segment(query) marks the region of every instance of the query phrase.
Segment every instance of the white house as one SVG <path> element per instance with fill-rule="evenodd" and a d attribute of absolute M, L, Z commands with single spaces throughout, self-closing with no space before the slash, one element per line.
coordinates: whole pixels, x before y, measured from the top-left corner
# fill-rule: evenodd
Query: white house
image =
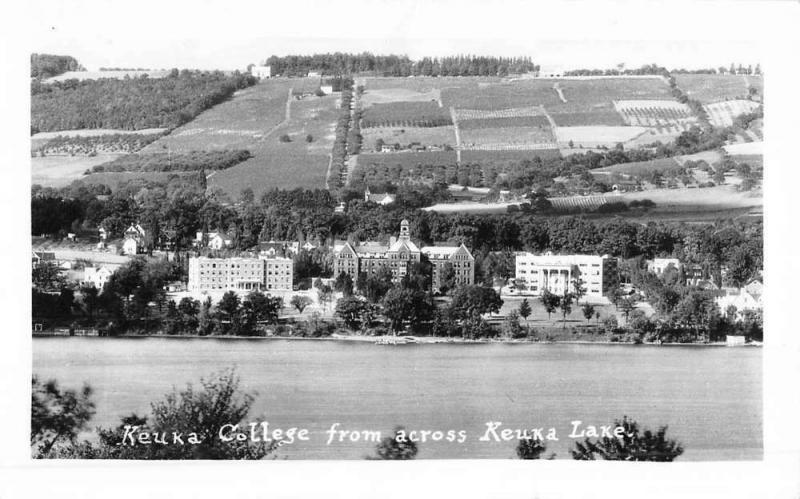
<path fill-rule="evenodd" d="M 754 286 L 749 290 L 747 286 L 741 289 L 735 288 L 730 288 L 726 287 L 722 289 L 724 295 L 716 298 L 715 302 L 724 315 L 729 307 L 733 305 L 736 309 L 737 318 L 742 318 L 744 311 L 757 311 L 763 309 L 763 302 L 762 295 L 757 291 L 758 287 Z"/>
<path fill-rule="evenodd" d="M 204 244 L 204 236 L 208 236 L 204 245 L 211 249 L 218 250 L 230 247 L 232 244 L 232 239 L 226 234 L 219 232 L 214 232 L 204 233 L 201 231 L 196 232 L 196 239 L 195 243 L 198 247 L 202 247 Z"/>
<path fill-rule="evenodd" d="M 549 252 L 541 255 L 537 255 L 530 253 L 520 253 L 516 254 L 515 277 L 516 284 L 521 287 L 521 294 L 540 295 L 545 289 L 555 294 L 562 294 L 575 291 L 575 284 L 578 279 L 582 282 L 584 293 L 584 299 L 589 300 L 603 299 L 603 277 L 612 259 L 607 256 L 585 255 L 555 255 Z"/>
<path fill-rule="evenodd" d="M 271 78 L 271 66 L 267 65 L 259 65 L 251 67 L 251 75 L 260 79 Z"/>
<path fill-rule="evenodd" d="M 139 224 L 133 224 L 124 232 L 123 254 L 128 255 L 135 255 L 144 251 L 146 232 Z"/>
<path fill-rule="evenodd" d="M 104 286 L 109 280 L 113 272 L 105 267 L 84 267 L 84 276 L 83 280 L 84 284 L 91 285 L 100 290 L 102 290 Z"/>
<path fill-rule="evenodd" d="M 365 202 L 370 201 L 384 206 L 395 202 L 396 198 L 395 194 L 385 193 L 378 193 L 374 194 L 370 192 L 369 187 L 365 191 Z"/>
<path fill-rule="evenodd" d="M 333 93 L 333 86 L 331 85 L 322 85 L 321 87 L 320 85 L 320 90 L 327 95 L 329 95 Z"/>
<path fill-rule="evenodd" d="M 680 261 L 676 258 L 655 258 L 655 259 L 647 261 L 647 267 L 648 271 L 652 272 L 659 276 L 663 274 L 666 269 L 671 265 L 677 270 L 680 270 L 681 266 Z"/>

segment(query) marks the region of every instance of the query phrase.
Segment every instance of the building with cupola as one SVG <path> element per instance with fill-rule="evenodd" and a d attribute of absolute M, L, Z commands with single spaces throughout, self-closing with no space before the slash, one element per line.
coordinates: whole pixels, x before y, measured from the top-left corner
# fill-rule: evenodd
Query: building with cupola
<path fill-rule="evenodd" d="M 422 254 L 426 256 L 432 265 L 432 287 L 435 292 L 439 290 L 442 271 L 448 263 L 453 266 L 457 286 L 474 284 L 474 258 L 465 245 L 455 246 L 426 246 L 421 248 L 412 240 L 408 220 L 402 220 L 398 237 L 391 237 L 388 245 L 373 242 L 357 243 L 348 242 L 334 248 L 334 277 L 344 272 L 356 283 L 359 274 L 374 275 L 384 266 L 392 272 L 393 280 L 398 281 L 406 275 L 413 264 L 421 261 Z"/>

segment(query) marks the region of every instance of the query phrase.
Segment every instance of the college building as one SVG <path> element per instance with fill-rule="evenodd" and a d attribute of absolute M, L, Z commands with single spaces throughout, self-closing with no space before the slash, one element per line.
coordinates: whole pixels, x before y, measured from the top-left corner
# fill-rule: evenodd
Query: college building
<path fill-rule="evenodd" d="M 247 258 L 243 257 L 223 258 L 194 257 L 189 259 L 188 291 L 235 290 L 247 291 L 251 290 L 270 291 L 292 291 L 293 283 L 293 261 L 289 258 Z"/>
<path fill-rule="evenodd" d="M 408 220 L 401 221 L 399 237 L 391 237 L 389 245 L 370 243 L 355 244 L 348 242 L 334 248 L 334 276 L 338 276 L 343 272 L 348 274 L 355 283 L 361 273 L 369 275 L 377 273 L 384 265 L 392 271 L 393 280 L 398 281 L 407 274 L 410 266 L 421 261 L 421 256 L 425 255 L 432 264 L 432 290 L 438 291 L 440 287 L 440 280 L 443 268 L 449 263 L 454 268 L 456 285 L 470 285 L 474 283 L 474 258 L 466 246 L 427 246 L 420 249 L 411 239 Z"/>
<path fill-rule="evenodd" d="M 603 280 L 614 260 L 606 256 L 584 255 L 555 255 L 549 252 L 541 255 L 537 255 L 530 253 L 520 253 L 516 254 L 515 281 L 522 294 L 540 295 L 544 290 L 548 290 L 552 293 L 562 295 L 566 292 L 575 292 L 575 283 L 578 278 L 583 283 L 584 299 L 597 299 L 603 297 Z"/>

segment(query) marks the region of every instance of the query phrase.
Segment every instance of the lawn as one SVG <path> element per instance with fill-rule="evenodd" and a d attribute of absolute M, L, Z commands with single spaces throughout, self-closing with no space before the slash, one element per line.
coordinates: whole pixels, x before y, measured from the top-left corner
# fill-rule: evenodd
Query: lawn
<path fill-rule="evenodd" d="M 165 183 L 173 176 L 181 176 L 189 174 L 185 172 L 102 172 L 100 173 L 94 173 L 80 178 L 80 180 L 86 184 L 95 185 L 106 185 L 114 191 L 118 188 L 120 184 L 133 180 L 141 180 Z"/>
<path fill-rule="evenodd" d="M 674 76 L 677 86 L 687 94 L 689 98 L 697 100 L 704 104 L 727 100 L 738 99 L 746 97 L 748 93 L 748 81 L 754 79 L 740 75 L 691 74 L 676 74 Z"/>

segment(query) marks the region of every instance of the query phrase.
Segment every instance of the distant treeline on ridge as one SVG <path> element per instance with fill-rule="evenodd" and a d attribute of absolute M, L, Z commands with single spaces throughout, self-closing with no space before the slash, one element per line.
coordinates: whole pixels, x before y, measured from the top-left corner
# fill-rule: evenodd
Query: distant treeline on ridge
<path fill-rule="evenodd" d="M 319 71 L 325 74 L 347 74 L 370 73 L 380 76 L 503 76 L 512 73 L 525 73 L 538 70 L 538 66 L 533 63 L 529 57 L 496 57 L 464 55 L 435 58 L 427 57 L 414 61 L 405 55 L 376 55 L 366 52 L 360 54 L 336 53 L 305 55 L 270 56 L 265 64 L 271 66 L 272 74 L 284 76 L 304 76 L 313 71 Z"/>
<path fill-rule="evenodd" d="M 31 78 L 44 79 L 59 75 L 69 71 L 83 71 L 85 70 L 74 57 L 63 55 L 40 54 L 34 53 L 31 56 Z"/>

